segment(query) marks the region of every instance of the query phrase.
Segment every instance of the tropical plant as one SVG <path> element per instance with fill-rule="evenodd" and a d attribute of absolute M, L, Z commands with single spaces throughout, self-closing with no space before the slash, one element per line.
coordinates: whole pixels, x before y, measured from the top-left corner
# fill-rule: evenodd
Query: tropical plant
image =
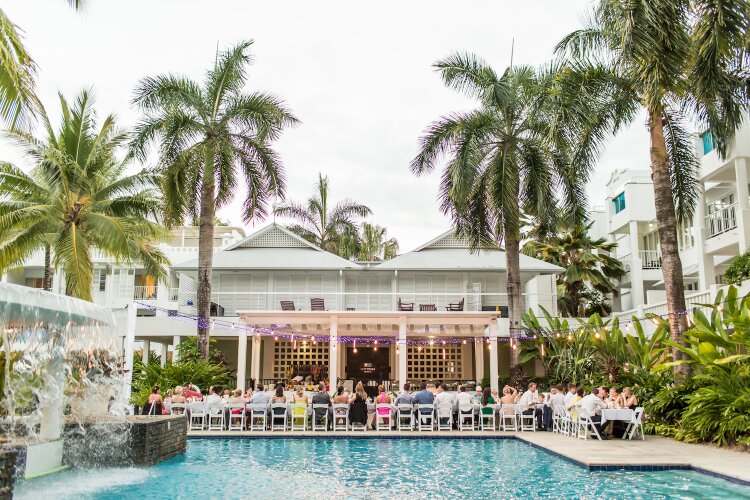
<path fill-rule="evenodd" d="M 728 141 L 733 137 L 749 105 L 747 80 L 748 60 L 747 47 L 750 3 L 745 0 L 730 2 L 709 2 L 702 0 L 635 0 L 627 2 L 616 0 L 599 0 L 591 13 L 589 25 L 565 37 L 557 47 L 558 53 L 569 58 L 567 77 L 579 79 L 595 93 L 611 101 L 610 108 L 618 117 L 612 124 L 621 125 L 637 118 L 639 109 L 645 109 L 648 119 L 653 186 L 671 335 L 674 340 L 680 339 L 686 329 L 685 304 L 682 267 L 677 241 L 677 219 L 685 220 L 692 214 L 697 195 L 696 184 L 698 164 L 692 135 L 686 129 L 686 114 L 691 115 L 706 128 L 714 139 L 719 155 L 726 156 Z M 673 353 L 675 360 L 683 354 L 675 346 Z M 674 365 L 685 374 L 688 365 Z"/>
<path fill-rule="evenodd" d="M 388 239 L 387 234 L 387 229 L 380 226 L 368 223 L 363 223 L 362 228 L 362 235 L 359 247 L 358 260 L 366 262 L 378 261 L 392 259 L 397 255 L 399 246 L 397 240 L 393 238 Z"/>
<path fill-rule="evenodd" d="M 203 389 L 213 386 L 229 387 L 233 382 L 233 377 L 229 370 L 223 365 L 200 359 L 199 360 L 181 361 L 174 363 L 167 363 L 164 368 L 157 364 L 144 365 L 138 359 L 133 369 L 133 390 L 131 398 L 131 403 L 141 406 L 146 404 L 154 386 L 159 386 L 164 391 L 189 384 L 193 384 Z"/>
<path fill-rule="evenodd" d="M 197 337 L 192 336 L 190 337 L 183 338 L 177 347 L 178 359 L 181 361 L 199 361 L 202 357 L 197 341 Z M 208 360 L 213 363 L 221 365 L 226 367 L 228 364 L 223 351 L 216 347 L 217 342 L 215 338 L 209 338 L 209 355 Z"/>
<path fill-rule="evenodd" d="M 39 113 L 46 135 L 41 139 L 20 131 L 9 132 L 11 138 L 24 148 L 26 157 L 36 163 L 29 174 L 8 163 L 0 163 L 0 271 L 20 265 L 36 250 L 45 251 L 45 288 L 50 289 L 52 270 L 60 268 L 64 271 L 66 293 L 85 300 L 92 299 L 93 273 L 92 252 L 96 250 L 121 262 L 139 262 L 148 274 L 160 278 L 167 276 L 164 267 L 169 261 L 155 245 L 164 235 L 163 229 L 154 221 L 160 211 L 161 203 L 155 177 L 143 172 L 133 175 L 124 175 L 131 158 L 118 159 L 117 155 L 127 135 L 118 129 L 112 115 L 106 117 L 99 128 L 95 115 L 93 98 L 89 92 L 82 91 L 71 106 L 61 95 L 62 120 L 58 132 L 54 130 L 44 108 L 40 105 Z"/>
<path fill-rule="evenodd" d="M 368 206 L 346 199 L 329 208 L 329 178 L 319 173 L 314 194 L 304 203 L 289 202 L 276 207 L 274 211 L 276 215 L 297 221 L 287 228 L 322 249 L 343 256 L 351 251 L 351 244 L 353 240 L 359 243 L 359 239 L 352 239 L 353 235 L 358 234 L 358 229 L 357 225 L 360 219 L 371 215 L 371 210 Z M 349 245 L 344 245 L 346 237 Z"/>
<path fill-rule="evenodd" d="M 750 279 L 750 249 L 744 253 L 734 257 L 724 274 L 724 278 L 727 283 L 734 285 L 741 285 L 746 280 Z"/>
<path fill-rule="evenodd" d="M 26 129 L 34 113 L 35 87 L 34 80 L 37 68 L 35 63 L 24 47 L 22 37 L 17 26 L 8 18 L 1 8 L 0 11 L 0 119 L 11 129 Z"/>
<path fill-rule="evenodd" d="M 519 262 L 522 214 L 531 215 L 546 227 L 555 227 L 556 215 L 563 211 L 572 220 L 580 220 L 583 203 L 583 189 L 598 146 L 597 137 L 586 134 L 588 114 L 563 111 L 573 108 L 580 96 L 558 79 L 555 66 L 538 71 L 528 66 L 509 67 L 500 75 L 475 55 L 455 54 L 434 64 L 446 85 L 479 100 L 479 106 L 473 111 L 446 115 L 429 125 L 421 139 L 419 153 L 412 161 L 410 170 L 418 176 L 434 171 L 441 159 L 446 159 L 440 188 L 441 210 L 452 217 L 457 234 L 467 238 L 472 249 L 497 248 L 502 242 L 506 260 L 506 277 L 511 333 L 514 338 L 520 335 L 522 308 L 520 266 Z M 587 109 L 599 120 L 597 101 L 591 98 Z M 518 349 L 511 349 L 511 366 L 518 365 Z"/>
<path fill-rule="evenodd" d="M 625 273 L 622 263 L 609 255 L 618 244 L 607 242 L 605 238 L 592 239 L 589 233 L 590 225 L 579 224 L 553 235 L 527 241 L 522 250 L 525 254 L 559 266 L 566 270 L 558 275 L 558 285 L 562 285 L 565 294 L 558 295 L 558 310 L 565 316 L 583 316 L 587 303 L 583 300 L 585 292 L 594 290 L 604 294 L 616 293 L 616 288 L 610 280 L 622 277 Z"/>
<path fill-rule="evenodd" d="M 214 65 L 201 85 L 185 77 L 165 75 L 143 79 L 136 90 L 133 102 L 145 115 L 136 127 L 131 147 L 138 158 L 145 160 L 150 143 L 158 141 L 159 160 L 157 169 L 163 180 L 165 223 L 178 225 L 200 213 L 198 271 L 197 310 L 199 318 L 197 329 L 200 348 L 204 358 L 208 357 L 208 319 L 210 314 L 214 221 L 216 211 L 231 200 L 241 181 L 248 188 L 241 215 L 246 222 L 265 217 L 269 199 L 284 194 L 284 175 L 280 159 L 272 147 L 272 143 L 286 127 L 297 123 L 297 119 L 287 110 L 281 100 L 267 93 L 244 93 L 250 56 L 247 52 L 252 42 L 245 41 L 218 54 Z"/>

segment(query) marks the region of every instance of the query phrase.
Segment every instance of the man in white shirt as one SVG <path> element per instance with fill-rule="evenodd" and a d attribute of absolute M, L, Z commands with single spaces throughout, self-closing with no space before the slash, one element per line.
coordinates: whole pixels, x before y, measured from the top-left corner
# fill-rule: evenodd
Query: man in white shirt
<path fill-rule="evenodd" d="M 214 385 L 209 388 L 209 395 L 204 399 L 204 403 L 208 404 L 221 403 L 221 396 L 217 393 L 221 390 L 217 389 Z"/>
<path fill-rule="evenodd" d="M 556 405 L 565 405 L 565 396 L 563 393 L 564 389 L 562 385 L 558 384 L 559 385 L 551 387 L 549 399 L 547 401 L 543 410 L 544 415 L 543 416 L 544 424 L 547 429 L 551 429 L 553 410 Z"/>
<path fill-rule="evenodd" d="M 570 404 L 572 400 L 576 395 L 576 390 L 577 388 L 575 384 L 569 384 L 568 388 L 568 392 L 569 393 L 565 394 L 564 401 L 565 406 L 568 407 Z"/>
<path fill-rule="evenodd" d="M 602 436 L 601 417 L 600 410 L 606 406 L 602 398 L 605 397 L 606 391 L 602 388 L 595 388 L 589 395 L 585 396 L 580 400 L 579 405 L 581 408 L 586 410 L 590 419 L 594 424 L 600 436 Z"/>
<path fill-rule="evenodd" d="M 528 390 L 523 393 L 518 403 L 519 407 L 522 409 L 522 413 L 526 415 L 531 414 L 535 414 L 538 428 L 540 429 L 544 429 L 543 420 L 543 410 L 536 408 L 536 405 L 539 401 L 536 391 L 537 387 L 536 383 L 532 382 L 528 386 Z"/>
<path fill-rule="evenodd" d="M 270 400 L 270 395 L 264 391 L 264 386 L 261 384 L 259 384 L 255 392 L 253 394 L 250 403 L 255 404 L 268 404 Z"/>
<path fill-rule="evenodd" d="M 441 404 L 450 406 L 452 413 L 453 405 L 452 396 L 447 392 L 447 388 L 446 384 L 442 383 L 437 386 L 435 396 L 434 402 L 435 408 L 438 408 Z M 447 423 L 449 417 L 444 417 L 440 419 L 443 424 Z"/>

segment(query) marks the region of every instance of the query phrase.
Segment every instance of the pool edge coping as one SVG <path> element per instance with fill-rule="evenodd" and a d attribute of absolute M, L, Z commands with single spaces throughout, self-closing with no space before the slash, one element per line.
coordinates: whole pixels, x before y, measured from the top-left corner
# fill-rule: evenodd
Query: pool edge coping
<path fill-rule="evenodd" d="M 612 471 L 621 470 L 650 472 L 672 470 L 688 470 L 725 480 L 733 483 L 750 487 L 750 480 L 744 479 L 707 469 L 690 463 L 656 464 L 589 464 L 548 448 L 541 444 L 529 441 L 518 435 L 493 435 L 483 436 L 472 435 L 460 436 L 450 435 L 442 436 L 438 435 L 420 434 L 406 436 L 374 434 L 370 434 L 352 435 L 348 434 L 317 436 L 313 435 L 292 435 L 279 433 L 271 435 L 249 435 L 245 434 L 239 435 L 187 435 L 187 440 L 238 439 L 319 439 L 323 437 L 330 439 L 373 439 L 377 438 L 394 439 L 439 439 L 443 440 L 454 439 L 505 440 L 515 440 L 526 444 L 590 471 Z"/>

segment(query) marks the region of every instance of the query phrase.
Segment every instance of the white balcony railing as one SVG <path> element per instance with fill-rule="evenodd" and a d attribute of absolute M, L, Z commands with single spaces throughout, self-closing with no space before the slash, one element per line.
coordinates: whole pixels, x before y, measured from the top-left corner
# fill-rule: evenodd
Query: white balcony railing
<path fill-rule="evenodd" d="M 133 298 L 136 300 L 155 300 L 157 297 L 157 285 L 150 285 L 148 286 L 135 286 Z"/>
<path fill-rule="evenodd" d="M 639 253 L 642 269 L 661 269 L 662 265 L 662 258 L 660 250 L 640 250 Z"/>
<path fill-rule="evenodd" d="M 706 216 L 705 221 L 707 234 L 707 238 L 714 237 L 737 227 L 737 215 L 738 203 L 734 203 L 718 210 Z"/>

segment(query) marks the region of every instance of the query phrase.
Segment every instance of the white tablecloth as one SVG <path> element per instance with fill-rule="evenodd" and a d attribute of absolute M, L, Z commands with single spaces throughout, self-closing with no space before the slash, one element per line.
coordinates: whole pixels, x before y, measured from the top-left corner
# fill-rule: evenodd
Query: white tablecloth
<path fill-rule="evenodd" d="M 627 408 L 621 409 L 605 409 L 601 410 L 601 425 L 608 421 L 616 421 L 616 420 L 629 422 L 632 418 L 634 411 Z"/>

